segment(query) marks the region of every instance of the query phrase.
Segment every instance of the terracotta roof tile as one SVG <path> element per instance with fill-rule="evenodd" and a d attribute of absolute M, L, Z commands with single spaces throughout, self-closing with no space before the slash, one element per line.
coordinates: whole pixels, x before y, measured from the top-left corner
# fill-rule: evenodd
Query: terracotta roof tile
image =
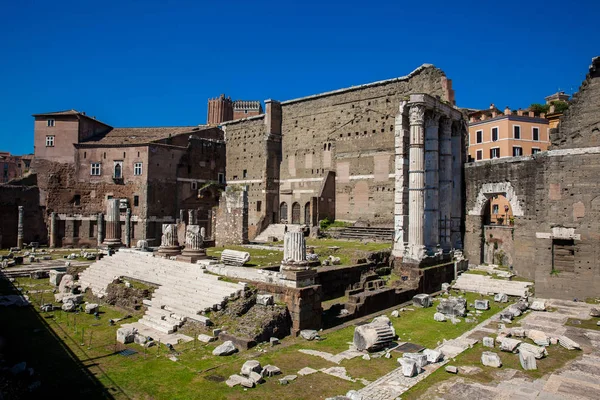
<path fill-rule="evenodd" d="M 82 143 L 90 144 L 94 143 L 101 144 L 144 144 L 164 139 L 178 135 L 188 133 L 192 133 L 203 130 L 204 126 L 184 126 L 180 127 L 148 127 L 126 128 L 115 128 L 104 134 L 95 136 L 88 139 Z"/>

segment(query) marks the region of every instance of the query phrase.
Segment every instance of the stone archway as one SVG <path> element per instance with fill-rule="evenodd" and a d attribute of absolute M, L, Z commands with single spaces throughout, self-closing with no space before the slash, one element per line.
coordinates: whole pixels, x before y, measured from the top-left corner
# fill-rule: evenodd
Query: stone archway
<path fill-rule="evenodd" d="M 279 209 L 280 211 L 279 216 L 280 214 L 280 223 L 287 223 L 288 219 L 288 207 L 286 202 L 282 202 Z"/>
<path fill-rule="evenodd" d="M 294 202 L 292 206 L 292 219 L 291 223 L 294 224 L 300 224 L 301 222 L 301 207 L 299 203 L 295 202 Z"/>
<path fill-rule="evenodd" d="M 521 202 L 518 198 L 514 189 L 510 182 L 500 182 L 496 183 L 486 183 L 482 185 L 479 191 L 473 207 L 468 211 L 468 215 L 483 216 L 485 212 L 485 207 L 488 202 L 493 196 L 500 195 L 505 196 L 509 203 L 514 216 L 523 216 L 524 214 L 523 207 L 521 206 Z"/>

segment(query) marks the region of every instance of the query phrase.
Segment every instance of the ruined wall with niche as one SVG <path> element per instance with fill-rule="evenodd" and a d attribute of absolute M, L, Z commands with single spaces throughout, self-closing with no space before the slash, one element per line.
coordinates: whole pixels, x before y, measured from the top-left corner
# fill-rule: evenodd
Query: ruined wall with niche
<path fill-rule="evenodd" d="M 47 245 L 47 230 L 44 221 L 44 216 L 43 207 L 40 207 L 39 200 L 39 189 L 35 186 L 24 186 L 6 185 L 0 185 L 0 248 L 16 247 L 17 243 L 18 217 L 18 206 L 24 206 L 24 228 L 23 232 L 25 244 L 34 241 Z"/>
<path fill-rule="evenodd" d="M 447 101 L 454 98 L 443 71 L 431 66 L 424 66 L 405 77 L 293 100 L 282 102 L 282 128 L 281 201 L 288 204 L 288 220 L 291 220 L 292 204 L 297 202 L 303 207 L 314 196 L 318 196 L 323 179 L 329 170 L 336 171 L 335 219 L 354 221 L 361 219 L 376 224 L 393 225 L 394 185 L 394 127 L 400 101 L 409 93 L 427 93 Z"/>
<path fill-rule="evenodd" d="M 600 185 L 597 178 L 600 173 L 600 147 L 588 147 L 597 133 L 588 121 L 600 105 L 598 65 L 600 60 L 596 58 L 577 98 L 561 121 L 559 131 L 553 132 L 553 150 L 526 157 L 482 162 L 470 164 L 465 167 L 467 208 L 465 250 L 471 262 L 478 262 L 482 244 L 482 193 L 502 192 L 510 189 L 506 195 L 515 216 L 514 235 L 514 268 L 519 275 L 536 281 L 536 295 L 543 297 L 557 297 L 566 299 L 596 297 L 600 286 L 600 249 L 598 245 L 600 238 Z"/>

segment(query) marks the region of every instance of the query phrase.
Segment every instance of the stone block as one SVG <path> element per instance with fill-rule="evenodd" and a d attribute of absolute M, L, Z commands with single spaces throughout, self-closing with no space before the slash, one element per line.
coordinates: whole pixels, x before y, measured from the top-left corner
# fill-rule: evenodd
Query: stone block
<path fill-rule="evenodd" d="M 436 363 L 442 361 L 443 357 L 443 354 L 439 351 L 431 349 L 425 349 L 422 353 L 426 356 L 428 364 L 429 363 Z"/>
<path fill-rule="evenodd" d="M 256 303 L 260 305 L 266 306 L 275 304 L 274 303 L 274 300 L 273 295 L 265 294 L 258 294 L 256 299 Z"/>
<path fill-rule="evenodd" d="M 138 330 L 132 327 L 122 327 L 118 329 L 116 333 L 117 337 L 117 341 L 121 343 L 126 344 L 134 342 L 135 336 Z"/>
<path fill-rule="evenodd" d="M 590 316 L 593 317 L 600 317 L 600 309 L 596 308 L 591 308 L 590 311 Z"/>
<path fill-rule="evenodd" d="M 563 335 L 559 336 L 558 337 L 558 343 L 563 347 L 568 350 L 581 349 L 580 345 L 574 341 L 567 337 Z"/>
<path fill-rule="evenodd" d="M 305 339 L 311 341 L 317 338 L 318 338 L 318 332 L 315 330 L 301 330 L 300 332 L 300 336 Z"/>
<path fill-rule="evenodd" d="M 508 302 L 508 296 L 504 293 L 497 293 L 499 294 L 495 294 L 494 299 L 495 302 L 505 303 Z"/>
<path fill-rule="evenodd" d="M 485 366 L 500 368 L 502 365 L 500 358 L 497 354 L 493 352 L 486 351 L 482 353 L 481 360 L 482 364 Z"/>
<path fill-rule="evenodd" d="M 395 310 L 391 312 L 391 316 L 395 318 L 399 317 L 399 311 L 397 310 Z"/>
<path fill-rule="evenodd" d="M 456 297 L 450 297 L 446 299 L 442 299 L 437 307 L 437 311 L 447 316 L 466 316 L 466 301 L 464 298 Z"/>
<path fill-rule="evenodd" d="M 428 364 L 428 358 L 426 354 L 416 353 L 404 353 L 402 358 L 406 359 L 410 359 L 414 360 L 416 364 L 419 371 L 426 365 Z"/>
<path fill-rule="evenodd" d="M 362 351 L 364 350 L 371 351 L 377 350 L 384 347 L 394 339 L 395 333 L 393 326 L 387 317 L 383 316 L 385 318 L 379 317 L 374 319 L 371 323 L 359 326 L 356 327 L 354 332 L 353 343 L 357 350 Z"/>
<path fill-rule="evenodd" d="M 252 371 L 248 376 L 249 379 L 255 383 L 253 384 L 260 384 L 264 382 L 262 375 L 254 371 Z"/>
<path fill-rule="evenodd" d="M 271 337 L 269 340 L 270 344 L 272 347 L 276 345 L 280 344 L 280 343 L 279 339 L 275 337 Z"/>
<path fill-rule="evenodd" d="M 203 343 L 209 343 L 213 341 L 217 340 L 217 337 L 212 336 L 204 334 L 199 334 L 197 340 Z"/>
<path fill-rule="evenodd" d="M 434 315 L 434 320 L 439 322 L 443 322 L 446 321 L 446 318 L 443 313 L 437 312 Z"/>
<path fill-rule="evenodd" d="M 517 348 L 521 343 L 521 341 L 515 339 L 507 338 L 502 338 L 500 342 L 500 344 L 499 348 L 501 351 L 510 352 L 516 352 Z"/>
<path fill-rule="evenodd" d="M 446 292 L 450 290 L 451 289 L 451 285 L 448 283 L 442 283 L 441 288 L 441 290 Z"/>
<path fill-rule="evenodd" d="M 423 307 L 424 308 L 431 307 L 433 302 L 431 296 L 427 294 L 418 294 L 413 297 L 412 301 L 415 306 Z"/>
<path fill-rule="evenodd" d="M 491 337 L 485 337 L 482 339 L 482 343 L 484 347 L 494 348 L 494 339 Z"/>
<path fill-rule="evenodd" d="M 519 357 L 520 363 L 523 369 L 526 370 L 536 370 L 537 368 L 536 362 L 536 358 L 533 354 L 529 352 L 524 350 L 520 350 L 519 353 Z"/>
<path fill-rule="evenodd" d="M 99 307 L 99 305 L 95 303 L 87 303 L 85 306 L 85 313 L 90 314 L 94 314 L 98 311 Z"/>
<path fill-rule="evenodd" d="M 66 303 L 65 301 L 61 307 L 62 310 L 68 312 L 72 312 L 76 310 L 77 306 L 74 302 L 70 301 L 67 301 Z"/>
<path fill-rule="evenodd" d="M 540 346 L 547 346 L 550 344 L 548 336 L 542 331 L 538 330 L 531 329 L 527 331 L 526 336 L 536 344 Z"/>
<path fill-rule="evenodd" d="M 537 301 L 533 301 L 531 305 L 528 307 L 532 310 L 537 311 L 546 311 L 546 305 L 545 301 L 539 300 L 535 300 Z"/>
<path fill-rule="evenodd" d="M 482 300 L 478 299 L 474 301 L 474 306 L 476 310 L 488 310 L 489 308 L 489 300 Z"/>
<path fill-rule="evenodd" d="M 50 270 L 49 273 L 49 282 L 54 286 L 59 286 L 60 283 L 66 272 L 62 272 L 54 270 Z"/>
<path fill-rule="evenodd" d="M 253 360 L 247 360 L 243 365 L 241 369 L 241 375 L 249 377 L 251 372 L 255 372 L 258 373 L 262 371 L 262 368 L 259 361 Z"/>
<path fill-rule="evenodd" d="M 449 365 L 445 367 L 445 371 L 449 373 L 456 374 L 458 373 L 458 367 Z"/>
<path fill-rule="evenodd" d="M 213 350 L 212 354 L 216 356 L 227 356 L 232 354 L 238 351 L 232 341 L 227 341 L 222 344 L 218 346 Z"/>
<path fill-rule="evenodd" d="M 408 377 L 413 377 L 418 374 L 418 369 L 415 360 L 411 359 L 399 358 L 398 361 L 401 365 L 402 371 L 403 376 Z"/>
<path fill-rule="evenodd" d="M 544 357 L 548 354 L 546 348 L 541 346 L 538 346 L 527 343 L 521 343 L 518 348 L 519 353 L 520 352 L 527 352 L 533 354 L 533 355 L 536 359 L 540 359 Z"/>
<path fill-rule="evenodd" d="M 295 375 L 288 375 L 284 377 L 278 380 L 281 385 L 286 385 L 295 380 L 298 377 Z"/>
<path fill-rule="evenodd" d="M 267 365 L 262 369 L 261 374 L 264 377 L 270 377 L 281 374 L 281 370 L 277 367 L 272 365 Z"/>

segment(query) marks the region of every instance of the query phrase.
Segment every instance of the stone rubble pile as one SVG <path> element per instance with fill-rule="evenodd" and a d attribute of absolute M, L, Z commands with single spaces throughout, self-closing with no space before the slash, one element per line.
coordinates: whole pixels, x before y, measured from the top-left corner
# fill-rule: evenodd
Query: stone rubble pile
<path fill-rule="evenodd" d="M 246 388 L 253 388 L 257 385 L 265 382 L 264 378 L 282 374 L 279 368 L 271 365 L 267 365 L 263 368 L 258 360 L 249 360 L 244 363 L 242 367 L 239 375 L 235 374 L 230 376 L 225 383 L 230 387 L 234 387 L 240 385 Z"/>

